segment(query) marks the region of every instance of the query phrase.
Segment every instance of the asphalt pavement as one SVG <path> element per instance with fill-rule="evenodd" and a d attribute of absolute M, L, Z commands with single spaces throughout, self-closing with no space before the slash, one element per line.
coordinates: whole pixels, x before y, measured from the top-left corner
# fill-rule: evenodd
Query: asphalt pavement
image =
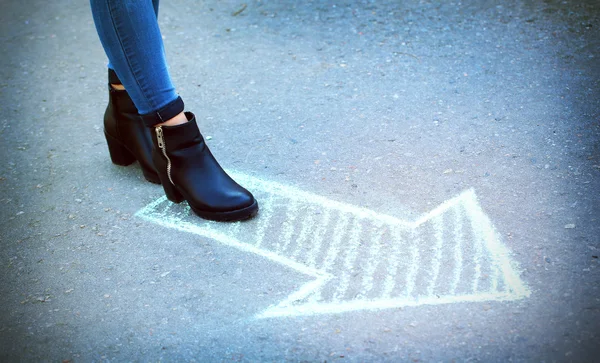
<path fill-rule="evenodd" d="M 124 168 L 111 164 L 101 125 L 107 101 L 106 61 L 86 1 L 1 1 L 0 5 L 0 138 L 2 147 L 0 169 L 0 361 L 184 361 L 303 362 L 492 361 L 596 362 L 600 353 L 600 4 L 596 1 L 304 1 L 162 1 L 159 18 L 173 81 L 219 162 L 256 196 L 261 209 L 257 218 L 241 223 L 209 223 L 191 214 L 185 203 L 175 205 L 163 199 L 162 187 L 145 182 L 138 164 Z"/>

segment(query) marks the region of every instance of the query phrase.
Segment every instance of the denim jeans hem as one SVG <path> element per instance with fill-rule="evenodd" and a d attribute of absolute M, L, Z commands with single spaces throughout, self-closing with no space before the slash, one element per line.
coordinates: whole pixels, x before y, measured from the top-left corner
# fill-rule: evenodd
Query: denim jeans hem
<path fill-rule="evenodd" d="M 157 111 L 152 112 L 147 114 L 141 115 L 141 117 L 146 126 L 151 127 L 164 122 L 174 117 L 180 113 L 184 111 L 184 103 L 181 97 L 179 96 L 175 100 L 169 103 Z"/>

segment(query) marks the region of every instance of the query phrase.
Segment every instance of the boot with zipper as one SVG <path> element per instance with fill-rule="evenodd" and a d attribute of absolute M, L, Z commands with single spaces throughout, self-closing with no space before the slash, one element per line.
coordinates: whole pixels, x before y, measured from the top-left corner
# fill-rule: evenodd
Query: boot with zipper
<path fill-rule="evenodd" d="M 185 112 L 188 122 L 180 125 L 172 126 L 159 126 L 153 127 L 152 138 L 154 144 L 153 159 L 166 195 L 169 200 L 176 203 L 186 200 L 193 211 L 199 216 L 206 219 L 220 221 L 234 221 L 247 219 L 257 214 L 258 210 L 258 204 L 251 193 L 235 182 L 220 166 L 208 148 L 198 128 L 194 115 L 189 112 Z"/>
<path fill-rule="evenodd" d="M 114 164 L 123 166 L 127 166 L 133 163 L 137 160 L 141 167 L 145 179 L 153 183 L 160 184 L 160 180 L 157 172 L 152 160 L 152 149 L 151 132 L 144 124 L 138 113 L 137 109 L 126 90 L 115 90 L 109 83 L 109 102 L 104 115 L 104 131 L 111 159 Z"/>

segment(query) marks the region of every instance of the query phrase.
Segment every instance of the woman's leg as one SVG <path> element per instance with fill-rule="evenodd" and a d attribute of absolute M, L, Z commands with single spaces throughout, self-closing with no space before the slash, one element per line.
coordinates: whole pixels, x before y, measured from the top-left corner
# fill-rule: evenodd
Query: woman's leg
<path fill-rule="evenodd" d="M 167 69 L 162 39 L 156 18 L 157 2 L 153 3 L 149 0 L 90 0 L 95 24 L 103 46 L 112 66 L 131 98 L 145 124 L 151 128 L 152 150 L 152 160 L 168 199 L 174 202 L 186 200 L 194 212 L 204 218 L 218 220 L 239 220 L 248 218 L 258 213 L 258 205 L 252 194 L 235 182 L 221 167 L 211 153 L 198 129 L 194 115 L 188 112 L 184 114 L 184 103 L 176 93 Z M 116 154 L 126 155 L 127 145 L 115 138 L 110 139 L 107 134 L 110 149 L 112 141 Z M 125 157 L 123 161 L 131 161 Z"/>
<path fill-rule="evenodd" d="M 113 89 L 120 90 L 125 90 L 124 85 L 123 87 L 122 83 L 116 74 L 112 65 L 109 60 L 107 67 L 108 67 L 109 71 L 108 73 L 109 81 Z M 158 19 L 159 5 L 159 0 L 152 0 L 154 12 L 157 19 Z"/>
<path fill-rule="evenodd" d="M 176 93 L 168 72 L 162 39 L 157 20 L 158 1 L 153 2 L 149 0 L 90 0 L 91 6 L 95 24 L 102 44 L 114 70 L 136 106 L 146 125 L 151 126 L 167 122 L 176 124 L 185 122 L 183 101 Z"/>

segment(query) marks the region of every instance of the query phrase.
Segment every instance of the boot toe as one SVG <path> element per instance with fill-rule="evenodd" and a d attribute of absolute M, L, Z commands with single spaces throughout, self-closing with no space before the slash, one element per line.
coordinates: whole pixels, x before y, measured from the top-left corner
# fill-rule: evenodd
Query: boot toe
<path fill-rule="evenodd" d="M 188 202 L 192 210 L 199 216 L 206 219 L 218 221 L 237 221 L 250 218 L 257 214 L 258 210 L 258 204 L 250 192 L 245 191 L 230 193 L 226 196 L 221 195 L 218 199 L 212 200 L 208 203 L 202 206 L 192 205 L 188 199 Z"/>
<path fill-rule="evenodd" d="M 212 193 L 212 198 L 204 198 L 206 204 L 203 209 L 207 211 L 218 212 L 229 212 L 243 209 L 252 205 L 255 201 L 253 195 L 245 189 L 241 190 L 237 190 L 217 191 Z M 195 200 L 201 200 L 200 198 Z"/>

